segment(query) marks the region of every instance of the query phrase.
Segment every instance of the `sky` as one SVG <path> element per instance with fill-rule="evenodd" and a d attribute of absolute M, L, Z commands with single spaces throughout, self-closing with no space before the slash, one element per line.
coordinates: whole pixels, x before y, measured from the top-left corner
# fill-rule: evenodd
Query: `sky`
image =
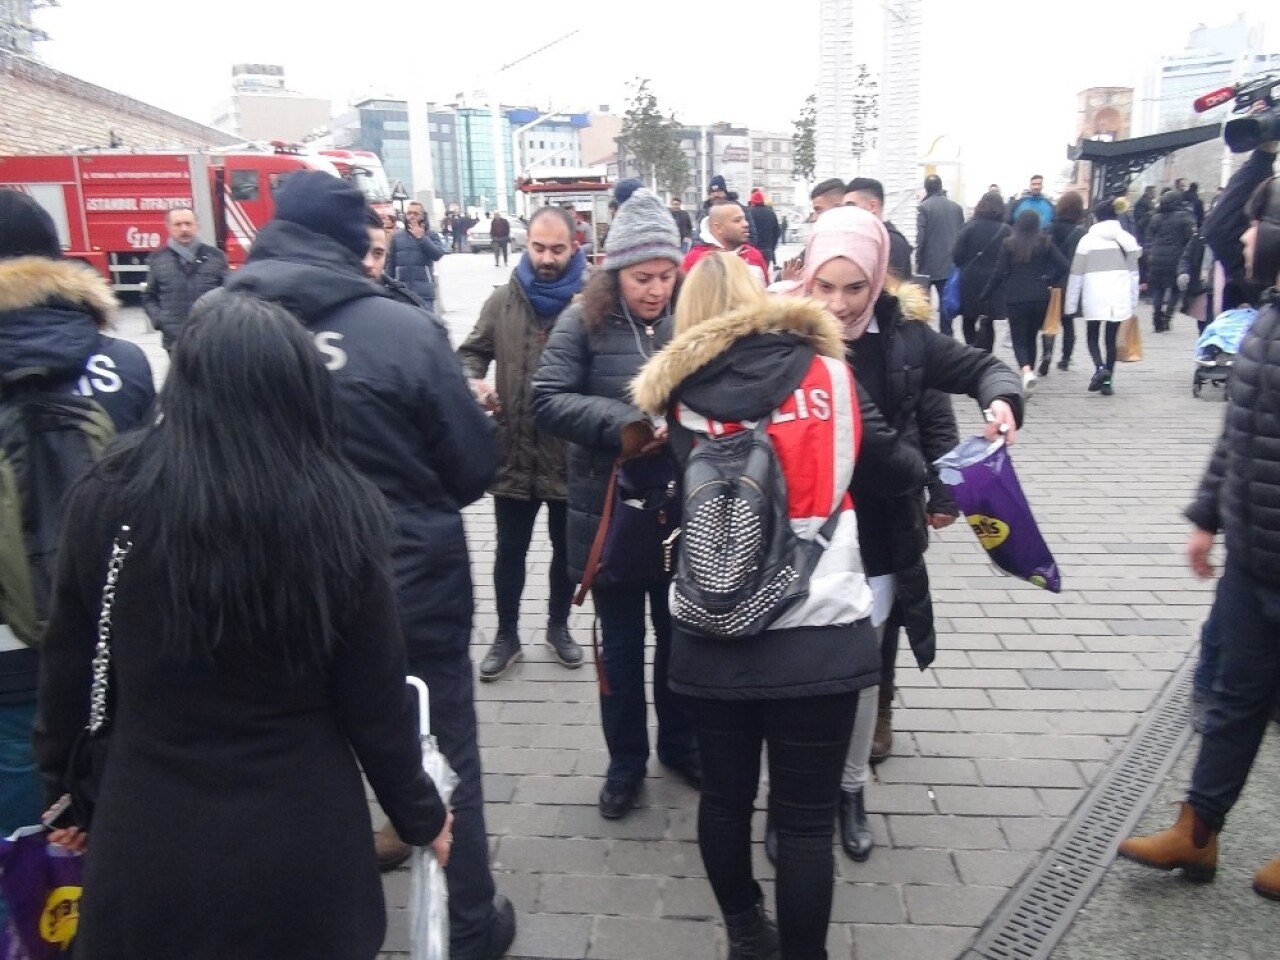
<path fill-rule="evenodd" d="M 294 0 L 218 0 L 213 8 L 168 0 L 60 0 L 60 7 L 38 11 L 36 22 L 54 38 L 38 47 L 41 57 L 58 69 L 205 123 L 230 91 L 230 67 L 239 62 L 282 63 L 291 89 L 332 99 L 338 113 L 353 96 L 372 93 L 450 102 L 461 92 L 496 87 L 504 102 L 524 102 L 552 109 L 624 109 L 630 80 L 648 77 L 662 107 L 687 123 L 731 122 L 786 135 L 817 80 L 819 0 L 735 0 L 731 3 L 652 0 L 627 5 L 550 3 L 504 0 L 464 3 L 424 0 L 301 6 Z M 1206 0 L 1160 0 L 1160 4 L 1086 0 L 1064 4 L 1038 0 L 924 0 L 921 153 L 939 136 L 950 135 L 960 146 L 969 184 L 999 182 L 1009 193 L 1037 171 L 1052 180 L 1068 165 L 1065 150 L 1074 133 L 1076 94 L 1087 86 L 1135 86 L 1146 63 L 1183 48 L 1188 32 L 1201 22 L 1222 23 L 1242 12 L 1250 21 L 1264 21 L 1275 0 L 1234 0 L 1209 15 Z M 576 29 L 577 34 L 505 72 L 497 69 Z M 1280 49 L 1280 18 L 1273 14 L 1267 49 Z M 879 30 L 879 14 L 868 17 L 868 30 Z"/>

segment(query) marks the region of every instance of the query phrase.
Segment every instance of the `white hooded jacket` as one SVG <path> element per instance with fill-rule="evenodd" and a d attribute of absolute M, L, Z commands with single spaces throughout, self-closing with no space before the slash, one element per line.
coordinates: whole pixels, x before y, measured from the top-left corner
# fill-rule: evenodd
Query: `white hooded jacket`
<path fill-rule="evenodd" d="M 1139 297 L 1138 259 L 1142 250 L 1133 236 L 1126 232 L 1116 219 L 1096 222 L 1079 242 L 1071 266 L 1064 313 L 1082 316 L 1086 320 L 1120 322 L 1135 314 Z"/>

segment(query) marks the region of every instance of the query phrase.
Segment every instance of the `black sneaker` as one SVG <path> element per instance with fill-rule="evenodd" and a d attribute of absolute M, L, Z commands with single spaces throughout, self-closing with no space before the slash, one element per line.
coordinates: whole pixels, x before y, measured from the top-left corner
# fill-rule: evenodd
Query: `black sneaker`
<path fill-rule="evenodd" d="M 601 817 L 612 820 L 621 819 L 634 808 L 640 792 L 641 782 L 612 779 L 607 779 L 599 797 L 598 806 Z"/>
<path fill-rule="evenodd" d="M 1089 392 L 1098 392 L 1102 387 L 1104 380 L 1107 376 L 1107 368 L 1099 366 L 1095 372 L 1088 386 Z"/>
<path fill-rule="evenodd" d="M 546 633 L 546 642 L 552 649 L 557 660 L 563 665 L 571 669 L 575 669 L 583 665 L 584 655 L 581 646 L 570 636 L 567 622 L 560 622 L 548 621 Z"/>
<path fill-rule="evenodd" d="M 1050 371 L 1051 362 L 1051 358 L 1047 354 L 1041 361 L 1038 367 L 1038 376 L 1042 378 L 1046 377 Z"/>
<path fill-rule="evenodd" d="M 1070 361 L 1064 358 L 1057 363 L 1057 368 L 1061 371 L 1065 372 L 1069 370 L 1069 365 Z"/>
<path fill-rule="evenodd" d="M 522 658 L 520 638 L 516 631 L 504 631 L 500 630 L 489 650 L 481 662 L 479 669 L 479 677 L 482 682 L 491 682 L 499 678 L 507 672 L 511 666 Z"/>
<path fill-rule="evenodd" d="M 1105 376 L 1101 385 L 1100 391 L 1103 396 L 1113 396 L 1112 375 L 1108 372 Z"/>

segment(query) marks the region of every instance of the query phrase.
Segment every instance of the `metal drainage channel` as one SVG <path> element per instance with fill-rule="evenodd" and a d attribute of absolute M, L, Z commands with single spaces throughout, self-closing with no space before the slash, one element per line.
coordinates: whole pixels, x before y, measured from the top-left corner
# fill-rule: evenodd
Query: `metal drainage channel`
<path fill-rule="evenodd" d="M 983 928 L 975 944 L 964 954 L 964 960 L 1046 960 L 1104 876 L 1119 840 L 1131 834 L 1191 735 L 1188 711 L 1195 661 L 1192 655 L 1168 683 L 1125 748 L 1057 835 L 1044 855 Z"/>

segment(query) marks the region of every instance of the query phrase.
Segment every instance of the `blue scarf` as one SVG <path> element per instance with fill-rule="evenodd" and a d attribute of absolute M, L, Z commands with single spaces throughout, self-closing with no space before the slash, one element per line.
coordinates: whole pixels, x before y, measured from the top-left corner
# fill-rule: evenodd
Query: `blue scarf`
<path fill-rule="evenodd" d="M 543 281 L 537 275 L 527 253 L 521 258 L 514 273 L 538 317 L 545 318 L 558 316 L 582 288 L 586 262 L 584 253 L 580 248 L 571 259 L 564 273 L 554 281 Z"/>

